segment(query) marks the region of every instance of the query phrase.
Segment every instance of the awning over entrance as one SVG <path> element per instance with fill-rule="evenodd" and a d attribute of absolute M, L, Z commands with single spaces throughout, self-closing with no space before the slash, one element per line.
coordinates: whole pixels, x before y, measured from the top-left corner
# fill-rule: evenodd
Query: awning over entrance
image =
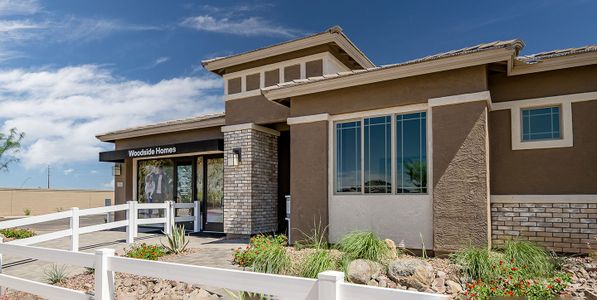
<path fill-rule="evenodd" d="M 213 139 L 211 140 L 165 145 L 160 145 L 145 147 L 102 152 L 99 153 L 99 161 L 106 162 L 124 162 L 125 159 L 130 158 L 155 157 L 180 154 L 189 153 L 213 151 L 223 151 L 223 139 Z"/>

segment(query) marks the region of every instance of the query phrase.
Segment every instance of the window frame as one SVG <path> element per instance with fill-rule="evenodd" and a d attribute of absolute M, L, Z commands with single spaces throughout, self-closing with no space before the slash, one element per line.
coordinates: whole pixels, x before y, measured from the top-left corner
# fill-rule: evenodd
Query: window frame
<path fill-rule="evenodd" d="M 573 145 L 572 103 L 563 99 L 555 101 L 533 101 L 525 103 L 517 103 L 510 108 L 511 114 L 511 136 L 512 150 L 542 149 L 572 147 Z M 552 107 L 559 106 L 560 110 L 560 139 L 550 139 L 523 141 L 523 120 L 522 111 L 529 109 L 538 109 Z"/>
<path fill-rule="evenodd" d="M 410 110 L 398 110 L 368 113 L 365 113 L 356 117 L 349 117 L 345 118 L 331 119 L 330 128 L 332 147 L 330 150 L 332 160 L 331 171 L 331 177 L 334 179 L 331 187 L 331 195 L 336 196 L 349 196 L 353 195 L 378 197 L 387 196 L 428 196 L 432 194 L 430 186 L 432 185 L 431 155 L 432 151 L 431 142 L 431 114 L 430 109 L 424 108 L 419 108 Z M 419 113 L 426 112 L 426 129 L 425 133 L 426 137 L 426 151 L 427 183 L 426 192 L 422 193 L 397 193 L 397 156 L 396 117 L 399 115 L 405 115 Z M 390 116 L 391 146 L 390 160 L 391 166 L 391 193 L 365 193 L 364 177 L 365 168 L 364 149 L 365 145 L 364 128 L 365 119 L 380 117 L 386 117 Z M 337 165 L 338 161 L 337 154 L 337 138 L 336 125 L 341 123 L 354 122 L 356 121 L 360 122 L 361 138 L 360 148 L 361 180 L 361 192 L 337 192 Z"/>
<path fill-rule="evenodd" d="M 521 133 L 520 137 L 522 143 L 532 142 L 539 141 L 553 141 L 563 139 L 562 126 L 563 128 L 562 115 L 562 105 L 546 105 L 544 106 L 528 107 L 520 108 L 521 114 L 520 113 L 521 121 Z M 524 130 L 525 126 L 524 117 L 524 111 L 528 111 L 530 112 L 534 110 L 545 109 L 552 109 L 558 107 L 558 127 L 559 137 L 555 138 L 551 138 L 535 139 L 524 140 Z M 529 136 L 533 134 L 532 132 L 529 132 Z M 529 114 L 529 119 L 531 116 Z M 551 133 L 553 134 L 553 129 Z"/>

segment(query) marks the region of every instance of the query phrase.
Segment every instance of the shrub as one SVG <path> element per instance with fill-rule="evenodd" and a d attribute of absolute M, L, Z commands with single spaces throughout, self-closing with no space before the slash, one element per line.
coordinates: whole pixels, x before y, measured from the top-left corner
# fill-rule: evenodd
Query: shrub
<path fill-rule="evenodd" d="M 32 231 L 28 229 L 18 228 L 10 228 L 8 229 L 4 229 L 0 230 L 0 234 L 7 238 L 14 239 L 20 239 L 29 238 L 35 235 L 36 234 Z"/>
<path fill-rule="evenodd" d="M 521 241 L 511 240 L 506 242 L 503 250 L 506 260 L 511 261 L 515 261 L 520 269 L 524 270 L 525 274 L 528 278 L 533 277 L 539 277 L 552 275 L 555 269 L 555 262 L 552 254 L 539 246 L 527 241 Z"/>
<path fill-rule="evenodd" d="M 52 264 L 43 271 L 45 281 L 51 284 L 55 284 L 64 282 L 64 281 L 68 275 L 67 271 L 67 267 L 63 265 L 60 266 L 55 264 Z"/>
<path fill-rule="evenodd" d="M 179 226 L 173 226 L 171 234 L 167 235 L 168 245 L 161 244 L 169 253 L 179 254 L 185 251 L 189 242 L 189 241 L 186 237 L 185 228 L 181 225 Z"/>
<path fill-rule="evenodd" d="M 298 251 L 303 248 L 326 249 L 329 249 L 329 245 L 328 241 L 326 237 L 328 229 L 328 225 L 324 226 L 320 220 L 316 225 L 314 220 L 313 226 L 311 230 L 308 234 L 304 232 L 299 229 L 299 232 L 303 235 L 304 239 L 295 243 L 295 247 Z"/>
<path fill-rule="evenodd" d="M 328 250 L 319 249 L 307 256 L 301 267 L 300 274 L 301 277 L 316 278 L 319 273 L 324 271 L 336 269 L 336 262 Z"/>
<path fill-rule="evenodd" d="M 235 250 L 234 255 L 234 262 L 243 267 L 248 267 L 252 266 L 256 256 L 260 252 L 262 252 L 273 245 L 274 246 L 279 246 L 283 247 L 287 244 L 287 240 L 286 236 L 282 235 L 273 236 L 261 235 L 257 235 L 252 237 L 249 244 L 245 249 L 239 248 Z"/>
<path fill-rule="evenodd" d="M 257 251 L 255 258 L 252 265 L 253 271 L 265 273 L 279 274 L 283 274 L 290 265 L 290 259 L 287 254 L 284 246 L 280 244 L 270 244 L 270 246 L 265 248 L 263 251 Z"/>
<path fill-rule="evenodd" d="M 24 211 L 23 210 L 25 216 L 30 216 L 32 211 L 31 210 L 30 208 L 25 208 Z"/>
<path fill-rule="evenodd" d="M 355 231 L 347 234 L 340 240 L 339 245 L 340 250 L 344 252 L 347 257 L 351 259 L 365 259 L 375 261 L 381 261 L 389 257 L 390 253 L 390 250 L 383 240 L 380 240 L 376 234 L 372 232 Z"/>
<path fill-rule="evenodd" d="M 499 261 L 498 263 L 492 266 L 496 271 L 494 279 L 479 279 L 471 283 L 467 284 L 467 288 L 464 294 L 467 299 L 487 299 L 494 296 L 513 297 L 527 297 L 524 299 L 537 300 L 552 299 L 559 294 L 566 288 L 570 281 L 569 277 L 565 274 L 558 274 L 557 276 L 541 277 L 534 279 L 530 279 L 526 278 L 528 274 L 524 269 L 529 269 L 527 268 L 520 269 L 514 266 L 516 262 Z"/>
<path fill-rule="evenodd" d="M 495 274 L 494 264 L 500 259 L 497 258 L 498 254 L 494 253 L 487 248 L 483 248 L 471 246 L 450 255 L 450 257 L 454 262 L 462 267 L 464 274 L 473 279 L 493 280 Z"/>
<path fill-rule="evenodd" d="M 156 260 L 160 257 L 164 256 L 165 252 L 163 247 L 159 245 L 150 245 L 143 243 L 139 245 L 133 245 L 131 248 L 127 250 L 125 255 L 130 258 L 133 258 L 149 260 Z"/>

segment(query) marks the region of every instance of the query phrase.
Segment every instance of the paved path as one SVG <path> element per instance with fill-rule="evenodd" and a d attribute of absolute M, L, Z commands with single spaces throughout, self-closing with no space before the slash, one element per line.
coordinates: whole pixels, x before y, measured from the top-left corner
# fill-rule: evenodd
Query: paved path
<path fill-rule="evenodd" d="M 231 264 L 233 249 L 246 245 L 247 240 L 226 240 L 220 237 L 206 236 L 190 236 L 189 248 L 198 248 L 199 251 L 187 255 L 174 258 L 167 261 L 187 264 L 235 269 L 237 267 Z M 39 281 L 44 281 L 44 273 L 53 263 L 23 257 L 3 256 L 3 273 L 23 278 Z M 92 253 L 97 249 L 104 248 L 114 248 L 118 254 L 123 254 L 128 245 L 125 240 L 127 234 L 123 231 L 103 231 L 80 235 L 80 251 Z M 68 220 L 60 220 L 30 227 L 39 234 L 68 228 Z M 167 244 L 166 236 L 155 232 L 144 232 L 140 230 L 138 238 L 134 241 L 139 243 L 144 242 L 152 244 L 159 244 L 160 240 Z M 67 237 L 37 244 L 35 246 L 66 250 L 70 249 L 70 238 Z M 81 218 L 81 226 L 87 226 L 104 222 L 103 217 Z M 66 266 L 68 274 L 73 275 L 85 272 L 84 268 L 73 266 Z"/>

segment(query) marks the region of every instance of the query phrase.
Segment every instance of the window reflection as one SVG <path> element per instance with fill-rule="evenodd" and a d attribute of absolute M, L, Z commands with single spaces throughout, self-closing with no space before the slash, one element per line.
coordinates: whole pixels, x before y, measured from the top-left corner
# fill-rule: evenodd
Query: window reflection
<path fill-rule="evenodd" d="M 399 115 L 396 116 L 396 134 L 397 156 L 397 186 L 396 193 L 427 193 L 427 173 L 426 116 L 426 112 L 419 113 Z"/>
<path fill-rule="evenodd" d="M 336 192 L 343 193 L 350 193 L 361 192 L 361 125 L 360 121 L 340 123 L 336 124 Z"/>
<path fill-rule="evenodd" d="M 364 193 L 391 193 L 391 116 L 378 117 L 364 119 Z"/>

